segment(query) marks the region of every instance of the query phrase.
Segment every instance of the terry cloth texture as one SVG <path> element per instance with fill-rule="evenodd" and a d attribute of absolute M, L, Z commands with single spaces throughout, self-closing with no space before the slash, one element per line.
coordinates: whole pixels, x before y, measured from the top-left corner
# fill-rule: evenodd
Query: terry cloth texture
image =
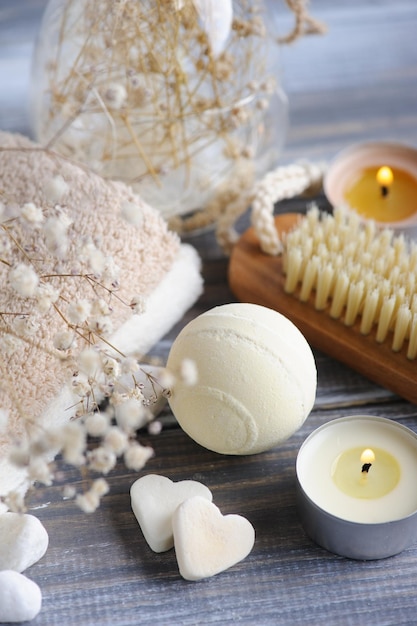
<path fill-rule="evenodd" d="M 193 248 L 181 244 L 177 236 L 169 231 L 163 218 L 122 183 L 106 181 L 88 170 L 52 152 L 46 151 L 22 136 L 0 132 L 0 201 L 4 206 L 0 220 L 4 226 L 13 225 L 13 233 L 24 241 L 24 249 L 17 246 L 0 228 L 0 302 L 0 408 L 9 415 L 6 434 L 0 432 L 0 496 L 21 484 L 22 476 L 5 464 L 6 452 L 11 440 L 22 435 L 28 427 L 28 420 L 38 426 L 53 421 L 58 423 L 72 417 L 74 398 L 67 382 L 73 373 L 74 363 L 69 359 L 57 358 L 52 339 L 63 327 L 62 319 L 53 306 L 43 316 L 31 306 L 31 301 L 18 295 L 9 282 L 10 267 L 20 263 L 32 264 L 43 283 L 53 286 L 61 294 L 57 304 L 64 314 L 70 304 L 84 299 L 101 298 L 110 305 L 112 330 L 106 340 L 126 354 L 142 355 L 172 327 L 200 295 L 202 284 L 198 257 Z M 45 217 L 57 214 L 57 206 L 51 199 L 50 184 L 58 175 L 66 182 L 59 204 L 72 222 L 68 229 L 69 248 L 61 260 L 56 254 L 45 255 L 45 246 L 39 251 L 39 230 L 26 228 L 14 219 L 26 202 L 42 208 Z M 107 268 L 97 280 L 106 290 L 85 278 L 86 267 L 81 249 L 99 249 L 106 257 L 105 267 L 112 269 L 112 279 L 105 278 Z M 138 208 L 141 217 L 138 225 L 129 224 L 120 213 L 127 204 Z M 23 317 L 37 328 L 29 339 L 16 330 L 16 319 Z M 144 300 L 145 312 L 134 316 L 128 304 L 137 296 Z M 114 279 L 114 263 L 118 268 L 116 285 Z"/>

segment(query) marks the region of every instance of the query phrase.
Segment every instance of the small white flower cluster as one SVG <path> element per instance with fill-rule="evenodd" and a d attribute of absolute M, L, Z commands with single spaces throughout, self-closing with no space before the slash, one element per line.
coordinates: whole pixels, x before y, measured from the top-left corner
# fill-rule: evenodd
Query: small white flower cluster
<path fill-rule="evenodd" d="M 137 390 L 136 399 L 125 394 L 115 393 L 105 411 L 92 410 L 62 426 L 43 429 L 38 436 L 32 435 L 25 443 L 19 442 L 12 446 L 9 455 L 9 461 L 17 467 L 26 470 L 29 481 L 48 486 L 54 482 L 55 464 L 49 460 L 60 453 L 64 462 L 78 468 L 86 468 L 89 472 L 106 475 L 114 468 L 119 458 L 122 458 L 126 468 L 138 472 L 154 454 L 152 447 L 141 445 L 136 439 L 137 430 L 147 424 L 152 417 L 148 409 L 139 399 L 141 392 Z M 76 494 L 75 490 L 70 493 L 66 490 L 66 497 L 75 497 L 76 504 L 85 512 L 92 512 L 99 506 L 100 498 L 108 492 L 108 484 L 102 478 L 94 480 L 89 490 L 82 494 Z M 19 512 L 25 511 L 25 505 L 18 493 L 12 492 L 3 500 L 12 511 Z M 7 425 L 7 414 L 0 410 L 0 428 L 5 429 Z M 83 403 L 87 394 L 84 389 Z M 159 432 L 157 427 L 154 433 Z"/>
<path fill-rule="evenodd" d="M 146 304 L 141 295 L 132 295 L 130 301 L 124 302 L 119 295 L 119 269 L 114 259 L 103 250 L 99 237 L 76 238 L 73 223 L 66 210 L 65 202 L 69 187 L 63 176 L 55 176 L 43 190 L 45 201 L 41 207 L 30 201 L 19 207 L 0 201 L 0 267 L 7 280 L 9 310 L 0 311 L 0 353 L 10 356 L 25 343 L 33 346 L 50 356 L 66 362 L 73 374 L 69 381 L 75 401 L 68 416 L 72 419 L 59 427 L 48 428 L 22 413 L 22 421 L 29 425 L 24 437 L 10 445 L 9 462 L 25 471 L 30 482 L 49 486 L 56 479 L 53 458 L 60 454 L 64 462 L 82 470 L 106 476 L 120 459 L 132 471 L 139 471 L 153 455 L 153 449 L 137 442 L 137 432 L 150 424 L 149 432 L 156 434 L 162 429 L 160 422 L 153 422 L 152 405 L 168 394 L 164 381 L 160 382 L 143 368 L 135 357 L 122 355 L 108 340 L 112 330 L 112 315 L 115 302 L 134 314 L 143 314 Z M 72 493 L 78 506 L 85 512 L 93 512 L 109 489 L 103 477 L 94 480 L 88 490 L 81 494 Z M 25 503 L 20 493 L 11 492 L 1 500 L 13 511 L 25 511 Z M 132 205 L 126 204 L 121 211 L 129 221 L 139 226 L 142 218 Z M 0 405 L 0 439 L 8 438 L 8 413 Z M 121 96 L 114 88 L 105 95 L 116 107 Z M 45 327 L 52 328 L 50 345 L 41 336 L 40 330 Z"/>

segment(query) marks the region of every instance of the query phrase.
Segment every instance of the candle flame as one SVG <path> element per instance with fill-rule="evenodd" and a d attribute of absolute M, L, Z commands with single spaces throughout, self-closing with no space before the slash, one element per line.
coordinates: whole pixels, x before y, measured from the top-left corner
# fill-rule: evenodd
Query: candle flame
<path fill-rule="evenodd" d="M 373 463 L 375 459 L 375 455 L 373 451 L 373 450 L 368 448 L 363 451 L 360 458 L 362 464 L 364 464 Z"/>
<path fill-rule="evenodd" d="M 376 179 L 379 185 L 383 187 L 387 188 L 392 185 L 394 178 L 393 172 L 391 168 L 387 166 L 382 166 L 384 167 L 379 168 L 376 175 Z"/>

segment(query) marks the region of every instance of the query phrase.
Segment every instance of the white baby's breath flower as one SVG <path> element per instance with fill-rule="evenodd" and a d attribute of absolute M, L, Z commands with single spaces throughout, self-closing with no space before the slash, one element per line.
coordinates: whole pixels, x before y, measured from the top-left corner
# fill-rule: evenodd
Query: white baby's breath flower
<path fill-rule="evenodd" d="M 91 312 L 91 304 L 87 299 L 82 299 L 71 303 L 68 307 L 67 312 L 67 316 L 69 321 L 74 324 L 81 324 L 86 321 L 89 316 Z"/>
<path fill-rule="evenodd" d="M 73 377 L 72 382 L 72 389 L 75 394 L 82 398 L 88 397 L 91 392 L 91 384 L 89 378 L 82 373 L 81 373 Z"/>
<path fill-rule="evenodd" d="M 94 481 L 93 482 L 91 486 L 91 491 L 97 494 L 100 498 L 107 494 L 109 492 L 110 488 L 107 482 L 104 478 L 99 478 Z"/>
<path fill-rule="evenodd" d="M 130 305 L 129 305 L 132 310 L 134 314 L 143 314 L 146 310 L 146 303 L 145 299 L 141 296 L 139 295 L 135 295 L 131 300 Z"/>
<path fill-rule="evenodd" d="M 30 459 L 30 453 L 29 448 L 25 445 L 17 444 L 12 446 L 9 452 L 8 457 L 9 462 L 16 466 L 21 468 L 29 465 Z"/>
<path fill-rule="evenodd" d="M 59 291 L 53 287 L 50 283 L 41 283 L 38 287 L 35 294 L 36 302 L 35 306 L 37 311 L 41 314 L 45 314 L 50 308 L 52 304 L 56 303 L 59 297 Z"/>
<path fill-rule="evenodd" d="M 0 353 L 4 356 L 10 356 L 22 345 L 22 341 L 20 339 L 9 334 L 0 335 Z"/>
<path fill-rule="evenodd" d="M 108 303 L 107 303 L 104 299 L 100 298 L 95 300 L 91 303 L 91 315 L 96 316 L 106 316 L 111 314 L 112 310 Z"/>
<path fill-rule="evenodd" d="M 159 420 L 154 420 L 148 424 L 147 429 L 149 434 L 152 435 L 158 435 L 161 433 L 162 429 L 162 422 Z"/>
<path fill-rule="evenodd" d="M 259 110 L 265 110 L 269 108 L 270 104 L 269 100 L 266 98 L 262 98 L 257 101 L 256 106 Z"/>
<path fill-rule="evenodd" d="M 67 232 L 71 222 L 65 214 L 61 213 L 61 215 L 49 217 L 43 226 L 42 232 L 43 232 L 47 249 L 52 253 L 61 258 L 65 257 L 69 246 L 69 241 Z"/>
<path fill-rule="evenodd" d="M 120 364 L 117 360 L 110 357 L 103 358 L 102 366 L 104 374 L 111 377 L 116 379 L 120 376 L 121 368 Z"/>
<path fill-rule="evenodd" d="M 135 226 L 140 227 L 143 223 L 143 212 L 140 206 L 136 203 L 126 201 L 121 204 L 121 214 L 124 219 L 129 223 Z"/>
<path fill-rule="evenodd" d="M 133 470 L 138 471 L 143 468 L 146 463 L 154 454 L 153 448 L 142 446 L 141 444 L 134 442 L 128 448 L 124 454 L 124 462 L 127 468 Z"/>
<path fill-rule="evenodd" d="M 63 439 L 62 444 L 62 452 L 64 460 L 68 463 L 75 466 L 83 465 L 85 461 L 84 453 L 86 445 L 86 434 L 84 429 L 79 422 L 74 421 L 64 425 L 62 432 Z"/>
<path fill-rule="evenodd" d="M 143 404 L 145 399 L 143 392 L 140 386 L 141 385 L 138 385 L 134 387 L 129 391 L 129 397 L 134 399 Z"/>
<path fill-rule="evenodd" d="M 146 424 L 148 420 L 147 415 L 147 411 L 141 402 L 133 398 L 130 398 L 115 407 L 115 415 L 117 423 L 121 429 L 128 433 L 132 433 L 134 432 Z"/>
<path fill-rule="evenodd" d="M 34 459 L 31 459 L 28 471 L 29 478 L 33 481 L 35 481 L 47 486 L 52 485 L 53 479 L 53 474 L 49 465 L 44 459 L 39 457 Z"/>
<path fill-rule="evenodd" d="M 94 275 L 101 276 L 106 266 L 106 255 L 91 241 L 89 241 L 83 245 L 81 249 L 81 257 L 85 262 L 88 266 L 89 271 L 93 273 Z"/>
<path fill-rule="evenodd" d="M 55 208 L 56 213 L 62 225 L 62 227 L 68 230 L 73 223 L 73 220 L 71 216 L 67 213 L 65 209 L 58 205 Z"/>
<path fill-rule="evenodd" d="M 24 204 L 21 210 L 21 216 L 26 224 L 35 227 L 39 227 L 44 221 L 44 217 L 43 212 L 41 208 L 36 206 L 32 201 L 28 203 Z"/>
<path fill-rule="evenodd" d="M 127 96 L 127 92 L 125 88 L 122 84 L 118 83 L 110 83 L 103 88 L 102 95 L 103 99 L 107 106 L 112 109 L 116 110 L 121 108 L 124 104 L 126 100 Z"/>
<path fill-rule="evenodd" d="M 191 386 L 195 385 L 198 381 L 198 373 L 196 365 L 193 360 L 188 358 L 184 358 L 181 363 L 180 368 L 180 375 L 182 380 L 187 386 Z"/>
<path fill-rule="evenodd" d="M 92 348 L 86 348 L 81 351 L 77 358 L 77 363 L 80 369 L 86 376 L 90 378 L 94 378 L 101 370 L 101 357 L 99 353 L 96 349 Z"/>
<path fill-rule="evenodd" d="M 48 180 L 43 189 L 45 195 L 48 202 L 55 204 L 61 202 L 63 198 L 68 191 L 69 190 L 69 186 L 61 175 L 58 175 Z"/>
<path fill-rule="evenodd" d="M 75 336 L 73 331 L 69 330 L 64 330 L 56 333 L 53 338 L 53 345 L 57 350 L 64 351 L 68 350 L 72 346 Z"/>
<path fill-rule="evenodd" d="M 166 369 L 162 369 L 158 377 L 158 381 L 162 388 L 165 389 L 171 389 L 174 385 L 176 380 L 175 376 L 171 370 L 164 368 Z"/>
<path fill-rule="evenodd" d="M 20 513 L 25 513 L 27 510 L 24 499 L 24 496 L 20 493 L 16 491 L 10 491 L 4 499 L 4 502 L 11 512 Z"/>
<path fill-rule="evenodd" d="M 276 79 L 271 76 L 270 76 L 260 85 L 260 89 L 261 91 L 265 91 L 265 93 L 270 94 L 274 93 L 274 92 L 276 88 Z"/>
<path fill-rule="evenodd" d="M 113 417 L 115 417 L 115 408 L 126 401 L 129 397 L 127 393 L 122 393 L 118 391 L 114 390 L 112 394 L 110 400 L 110 406 L 113 410 Z"/>
<path fill-rule="evenodd" d="M 19 263 L 10 269 L 8 277 L 11 287 L 20 295 L 24 297 L 34 297 L 39 281 L 39 278 L 32 266 L 23 263 Z"/>
<path fill-rule="evenodd" d="M 116 426 L 112 426 L 108 431 L 105 436 L 103 441 L 103 445 L 111 450 L 118 456 L 122 455 L 126 450 L 128 446 L 129 442 L 128 437 L 126 433 Z"/>
<path fill-rule="evenodd" d="M 87 453 L 88 466 L 92 470 L 100 473 L 107 474 L 113 469 L 116 464 L 117 458 L 114 452 L 107 447 L 101 446 L 92 450 Z"/>
<path fill-rule="evenodd" d="M 25 337 L 31 337 L 35 336 L 39 329 L 39 322 L 31 316 L 25 315 L 15 317 L 13 322 L 13 326 L 15 330 L 20 336 Z"/>
<path fill-rule="evenodd" d="M 74 486 L 72 485 L 64 485 L 63 489 L 62 490 L 62 496 L 64 500 L 71 499 L 75 497 L 76 495 L 76 490 Z"/>
<path fill-rule="evenodd" d="M 114 288 L 118 287 L 119 283 L 120 273 L 120 268 L 117 264 L 112 256 L 107 256 L 105 260 L 105 266 L 101 276 L 103 283 L 107 284 L 111 284 Z"/>
<path fill-rule="evenodd" d="M 103 437 L 109 429 L 109 422 L 108 418 L 106 414 L 101 412 L 95 412 L 90 414 L 89 414 L 85 420 L 85 424 L 86 430 L 88 435 L 94 437 Z"/>
<path fill-rule="evenodd" d="M 139 368 L 139 364 L 137 360 L 133 357 L 127 357 L 123 359 L 122 360 L 121 367 L 122 373 L 127 374 L 132 374 L 138 372 Z"/>
<path fill-rule="evenodd" d="M 98 316 L 94 317 L 89 317 L 87 324 L 88 329 L 95 333 L 99 335 L 106 336 L 110 335 L 113 330 L 113 322 L 109 316 Z"/>
<path fill-rule="evenodd" d="M 83 494 L 77 494 L 75 501 L 77 506 L 85 513 L 90 514 L 96 511 L 100 504 L 100 498 L 98 494 L 91 490 Z"/>
<path fill-rule="evenodd" d="M 63 444 L 64 436 L 62 430 L 58 428 L 49 429 L 43 430 L 41 435 L 30 441 L 30 453 L 31 457 L 44 456 L 46 453 L 49 457 L 51 452 L 53 452 L 55 456 L 61 449 Z"/>

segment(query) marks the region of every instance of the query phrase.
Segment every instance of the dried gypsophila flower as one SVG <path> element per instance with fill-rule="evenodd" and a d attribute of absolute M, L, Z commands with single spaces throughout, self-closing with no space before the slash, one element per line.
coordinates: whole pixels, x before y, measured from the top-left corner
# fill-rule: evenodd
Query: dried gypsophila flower
<path fill-rule="evenodd" d="M 76 505 L 85 513 L 92 513 L 99 507 L 101 498 L 108 493 L 109 489 L 108 483 L 103 478 L 99 478 L 93 482 L 89 490 L 83 494 L 77 494 L 75 498 Z M 73 495 L 70 497 L 74 497 Z"/>
<path fill-rule="evenodd" d="M 144 406 L 143 401 L 130 397 L 115 407 L 115 415 L 118 426 L 127 433 L 133 433 L 145 425 L 149 420 L 149 415 Z"/>
<path fill-rule="evenodd" d="M 103 440 L 103 445 L 108 448 L 114 452 L 116 456 L 120 456 L 127 450 L 129 443 L 129 439 L 127 433 L 116 426 L 112 426 L 106 433 Z"/>
<path fill-rule="evenodd" d="M 116 455 L 113 451 L 108 448 L 103 446 L 99 446 L 99 447 L 87 452 L 87 463 L 89 469 L 103 474 L 107 474 L 115 467 L 117 459 Z"/>
<path fill-rule="evenodd" d="M 121 209 L 121 214 L 124 219 L 131 224 L 135 226 L 139 227 L 143 225 L 143 214 L 138 205 L 127 201 L 122 204 Z"/>
<path fill-rule="evenodd" d="M 128 448 L 124 454 L 124 462 L 127 468 L 137 471 L 141 470 L 145 465 L 148 460 L 155 454 L 152 448 L 147 446 L 143 446 L 140 444 L 135 442 L 130 444 Z"/>
<path fill-rule="evenodd" d="M 51 179 L 46 184 L 43 189 L 45 195 L 47 199 L 50 203 L 55 204 L 61 202 L 69 190 L 69 186 L 61 175 L 57 175 Z"/>
<path fill-rule="evenodd" d="M 108 415 L 104 412 L 94 412 L 86 415 L 84 422 L 87 434 L 91 437 L 104 437 L 108 432 L 110 425 Z"/>
<path fill-rule="evenodd" d="M 54 477 L 51 466 L 45 459 L 41 458 L 35 458 L 30 461 L 28 469 L 28 476 L 30 480 L 34 482 L 38 482 L 46 486 L 52 485 Z"/>
<path fill-rule="evenodd" d="M 115 359 L 105 354 L 99 347 L 95 346 L 82 351 L 78 363 L 80 371 L 73 379 L 73 389 L 79 394 L 81 401 L 75 412 L 82 415 L 88 412 L 84 422 L 71 422 L 64 427 L 50 432 L 45 431 L 39 439 L 30 438 L 28 446 L 15 449 L 11 456 L 18 466 L 27 468 L 29 480 L 51 485 L 55 475 L 48 460 L 61 450 L 64 461 L 76 467 L 84 465 L 89 469 L 106 473 L 114 467 L 116 457 L 126 453 L 131 447 L 128 435 L 116 426 L 106 438 L 111 416 L 91 412 L 91 406 L 96 406 L 95 401 L 86 403 L 105 378 L 116 381 L 121 373 L 135 374 L 140 368 L 137 360 L 131 357 Z M 75 344 L 75 336 L 82 337 L 76 327 L 88 330 L 98 336 L 103 318 L 112 314 L 112 308 L 104 299 L 95 297 L 92 301 L 80 300 L 70 304 L 65 312 L 62 311 L 61 293 L 51 281 L 60 277 L 59 273 L 48 274 L 48 269 L 39 277 L 33 267 L 42 263 L 41 256 L 47 254 L 64 257 L 66 243 L 50 236 L 50 229 L 55 222 L 42 219 L 34 204 L 23 208 L 23 220 L 39 223 L 40 229 L 47 228 L 40 238 L 41 246 L 27 247 L 27 260 L 31 262 L 30 255 L 39 255 L 34 265 L 22 264 L 25 270 L 10 276 L 18 281 L 24 274 L 28 275 L 26 268 L 32 269 L 36 288 L 23 282 L 18 287 L 22 298 L 31 300 L 31 309 L 35 311 L 36 318 L 29 315 L 17 315 L 11 324 L 18 335 L 33 337 L 39 327 L 39 320 L 53 308 L 60 314 L 64 328 L 53 335 L 53 346 L 60 351 L 66 351 Z M 153 453 L 147 448 L 138 445 L 132 447 L 127 457 L 132 468 L 140 468 Z M 97 492 L 100 497 L 108 490 L 99 481 L 83 503 L 92 511 L 97 503 Z M 102 444 L 93 451 L 86 453 L 87 436 L 94 436 L 102 439 Z M 59 207 L 57 215 L 53 216 L 62 227 L 61 234 L 71 225 Z M 17 510 L 24 510 L 24 502 L 11 493 L 9 506 Z M 131 400 L 144 404 L 145 398 L 137 385 L 131 392 Z M 8 340 L 16 345 L 20 339 L 11 335 L 3 335 L 0 341 Z M 135 421 L 130 414 L 127 424 L 129 432 L 133 435 Z M 139 412 L 140 420 L 136 424 L 145 424 L 149 414 L 144 410 L 143 415 Z M 111 258 L 109 265 L 112 279 L 117 267 Z M 6 241 L 14 241 L 7 231 L 3 231 Z M 7 422 L 6 415 L 3 411 L 0 416 L 5 427 Z M 86 345 L 91 345 L 89 335 L 84 335 Z M 101 286 L 96 281 L 97 289 Z"/>
<path fill-rule="evenodd" d="M 12 268 L 11 268 L 8 274 L 8 279 L 11 287 L 21 296 L 27 298 L 31 298 L 35 295 L 39 282 L 39 277 L 38 275 L 32 266 L 24 263 L 19 263 Z"/>
<path fill-rule="evenodd" d="M 15 491 L 10 491 L 3 499 L 4 503 L 11 512 L 20 513 L 22 514 L 27 512 L 27 508 L 22 494 Z"/>
<path fill-rule="evenodd" d="M 77 494 L 75 500 L 77 506 L 85 513 L 90 514 L 96 511 L 100 504 L 100 498 L 98 494 L 90 490 L 83 494 Z"/>
<path fill-rule="evenodd" d="M 196 364 L 192 359 L 184 358 L 181 363 L 180 368 L 180 375 L 181 379 L 187 386 L 191 386 L 195 385 L 198 381 L 198 372 Z"/>
<path fill-rule="evenodd" d="M 24 204 L 21 210 L 21 216 L 26 224 L 32 227 L 37 228 L 44 222 L 45 218 L 43 212 L 41 208 L 36 206 L 33 202 Z"/>

